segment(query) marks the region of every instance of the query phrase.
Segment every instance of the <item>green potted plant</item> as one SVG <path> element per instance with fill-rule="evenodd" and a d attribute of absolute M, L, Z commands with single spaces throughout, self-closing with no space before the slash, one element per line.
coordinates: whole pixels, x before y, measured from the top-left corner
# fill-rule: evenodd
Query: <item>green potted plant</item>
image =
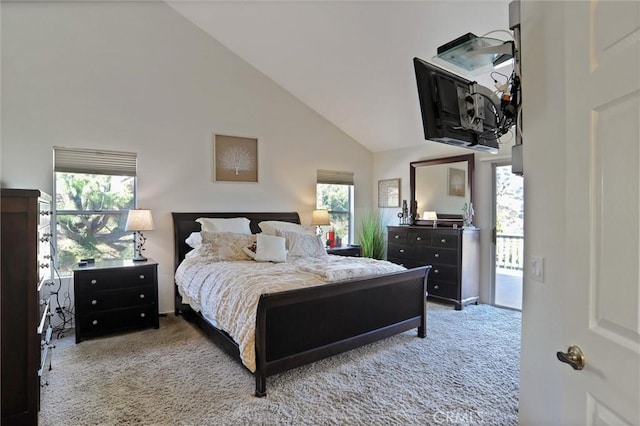
<path fill-rule="evenodd" d="M 378 210 L 372 210 L 363 214 L 360 219 L 360 236 L 359 238 L 362 249 L 362 256 L 380 260 L 383 258 L 385 245 L 385 235 L 382 216 Z"/>

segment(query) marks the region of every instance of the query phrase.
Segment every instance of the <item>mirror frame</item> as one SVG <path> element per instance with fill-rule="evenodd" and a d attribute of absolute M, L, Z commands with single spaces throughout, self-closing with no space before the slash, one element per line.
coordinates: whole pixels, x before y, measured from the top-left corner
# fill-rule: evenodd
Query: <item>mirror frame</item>
<path fill-rule="evenodd" d="M 467 176 L 469 192 L 469 201 L 474 204 L 473 191 L 475 157 L 473 153 L 463 155 L 453 156 L 434 159 L 410 162 L 410 173 L 411 217 L 415 218 L 417 214 L 416 210 L 417 206 L 416 199 L 416 181 L 416 168 L 428 166 L 455 163 L 465 161 L 467 161 Z M 414 224 L 419 221 L 414 219 Z"/>

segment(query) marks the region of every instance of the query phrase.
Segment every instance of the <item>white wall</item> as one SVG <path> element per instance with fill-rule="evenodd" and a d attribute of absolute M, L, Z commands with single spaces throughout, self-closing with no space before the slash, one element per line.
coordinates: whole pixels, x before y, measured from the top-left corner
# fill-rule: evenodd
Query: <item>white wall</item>
<path fill-rule="evenodd" d="M 152 209 L 157 229 L 147 233 L 146 255 L 159 261 L 160 312 L 173 311 L 173 251 L 171 211 L 299 211 L 303 223 L 309 223 L 315 203 L 316 169 L 354 171 L 357 210 L 372 206 L 372 154 L 163 3 L 159 2 L 2 2 L 2 107 L 1 183 L 2 187 L 52 189 L 52 152 L 54 146 L 133 151 L 138 153 L 138 207 Z M 212 137 L 216 133 L 259 138 L 259 184 L 215 183 L 211 181 Z"/>

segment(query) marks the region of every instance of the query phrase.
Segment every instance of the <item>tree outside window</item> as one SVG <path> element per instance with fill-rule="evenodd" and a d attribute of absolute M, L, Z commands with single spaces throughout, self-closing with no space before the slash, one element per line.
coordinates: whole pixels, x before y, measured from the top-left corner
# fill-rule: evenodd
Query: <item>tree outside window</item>
<path fill-rule="evenodd" d="M 322 227 L 324 241 L 326 233 L 329 229 L 334 229 L 336 237 L 340 238 L 343 246 L 352 243 L 353 234 L 352 231 L 353 227 L 352 220 L 353 194 L 353 185 L 337 184 L 328 184 L 318 183 L 316 191 L 317 197 L 317 202 L 316 207 L 329 210 L 329 216 L 331 225 Z"/>
<path fill-rule="evenodd" d="M 56 194 L 56 259 L 58 272 L 63 275 L 70 274 L 72 269 L 80 259 L 91 258 L 98 260 L 120 259 L 133 257 L 133 239 L 131 233 L 124 231 L 128 210 L 135 208 L 135 177 L 79 173 L 55 172 Z"/>

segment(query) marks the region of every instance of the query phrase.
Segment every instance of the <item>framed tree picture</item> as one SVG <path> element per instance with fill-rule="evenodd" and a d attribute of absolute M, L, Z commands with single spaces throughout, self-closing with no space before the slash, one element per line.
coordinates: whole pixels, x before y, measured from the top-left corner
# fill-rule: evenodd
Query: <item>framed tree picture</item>
<path fill-rule="evenodd" d="M 258 182 L 258 151 L 257 147 L 258 141 L 256 138 L 251 138 L 222 135 L 214 135 L 213 148 L 214 181 L 239 182 Z"/>
<path fill-rule="evenodd" d="M 378 207 L 400 207 L 400 178 L 395 179 L 390 179 L 382 180 L 378 181 Z"/>

